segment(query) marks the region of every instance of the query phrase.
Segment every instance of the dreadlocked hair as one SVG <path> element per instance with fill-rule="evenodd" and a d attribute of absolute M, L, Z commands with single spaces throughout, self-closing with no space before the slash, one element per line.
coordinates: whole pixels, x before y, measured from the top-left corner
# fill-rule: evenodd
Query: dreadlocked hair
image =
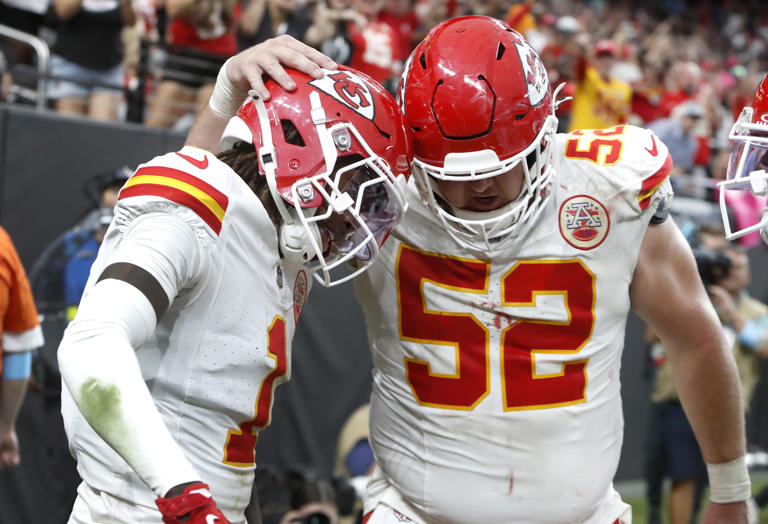
<path fill-rule="evenodd" d="M 248 186 L 262 203 L 268 215 L 277 229 L 282 223 L 282 218 L 274 201 L 265 176 L 259 170 L 258 154 L 253 144 L 241 141 L 235 143 L 232 148 L 218 153 L 217 158 L 230 167 Z"/>

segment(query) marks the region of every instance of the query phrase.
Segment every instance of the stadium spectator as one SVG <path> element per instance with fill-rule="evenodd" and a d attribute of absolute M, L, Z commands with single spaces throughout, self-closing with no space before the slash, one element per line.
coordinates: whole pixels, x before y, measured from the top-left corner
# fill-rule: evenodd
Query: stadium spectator
<path fill-rule="evenodd" d="M 0 471 L 16 466 L 20 463 L 19 445 L 15 425 L 17 416 L 24 398 L 31 369 L 32 351 L 41 346 L 44 341 L 30 287 L 25 272 L 12 241 L 6 230 L 0 227 Z"/>
<path fill-rule="evenodd" d="M 237 0 L 167 0 L 165 4 L 165 12 L 169 22 L 166 31 L 167 54 L 162 68 L 161 79 L 155 90 L 145 121 L 146 126 L 162 128 L 172 127 L 185 115 L 199 112 L 205 105 L 210 97 L 218 70 L 226 59 L 237 52 L 236 24 Z"/>
<path fill-rule="evenodd" d="M 105 0 L 98 2 L 83 0 L 53 0 L 53 10 L 59 22 L 50 67 L 54 78 L 49 84 L 48 97 L 55 101 L 56 108 L 61 114 L 86 116 L 99 120 L 115 120 L 118 115 L 118 106 L 121 100 L 124 80 L 122 30 L 124 26 L 132 26 L 135 22 L 135 15 L 130 0 Z"/>
<path fill-rule="evenodd" d="M 695 62 L 687 60 L 682 60 L 674 63 L 666 76 L 666 87 L 661 99 L 661 110 L 665 116 L 671 116 L 675 107 L 682 103 L 696 98 L 701 86 L 702 73 L 700 68 Z"/>
<path fill-rule="evenodd" d="M 567 14 L 558 18 L 555 24 L 551 39 L 541 51 L 542 62 L 549 74 L 550 80 L 555 87 L 564 81 L 566 83 L 562 91 L 563 97 L 574 97 L 576 86 L 574 82 L 575 68 L 582 54 L 581 44 L 576 36 L 580 31 L 580 25 L 577 19 Z M 558 107 L 558 132 L 565 132 L 569 127 L 572 108 L 572 100 L 567 100 Z"/>
<path fill-rule="evenodd" d="M 238 35 L 239 43 L 239 49 L 242 50 L 276 36 L 285 34 L 304 42 L 308 28 L 313 23 L 304 3 L 297 0 L 250 0 L 247 4 L 239 21 Z"/>
<path fill-rule="evenodd" d="M 460 10 L 461 6 L 457 0 L 417 0 L 415 5 L 414 10 L 420 22 L 420 26 L 415 32 L 412 39 L 414 43 L 421 41 L 434 26 L 446 19 L 461 14 Z"/>
<path fill-rule="evenodd" d="M 91 211 L 81 223 L 78 228 L 89 233 L 88 237 L 83 239 L 67 262 L 64 271 L 64 300 L 66 307 L 66 320 L 72 320 L 75 315 L 89 276 L 91 266 L 95 260 L 100 246 L 109 225 L 114 215 L 114 208 L 118 200 L 118 193 L 133 171 L 127 167 L 121 167 L 113 172 L 99 178 L 99 190 L 100 196 L 97 208 Z"/>
<path fill-rule="evenodd" d="M 661 96 L 664 90 L 662 85 L 663 71 L 661 66 L 643 56 L 639 58 L 640 64 L 641 77 L 631 84 L 632 91 L 631 112 L 631 122 L 637 125 L 646 125 L 656 120 L 663 118 L 663 113 L 661 107 Z"/>
<path fill-rule="evenodd" d="M 688 101 L 678 106 L 671 117 L 666 118 L 648 123 L 647 127 L 653 131 L 669 147 L 674 163 L 673 174 L 691 174 L 693 169 L 699 145 L 695 132 L 695 128 L 699 122 L 705 115 L 704 107 L 700 103 L 693 101 Z"/>
<path fill-rule="evenodd" d="M 44 23 L 45 15 L 51 0 L 0 0 L 0 24 L 5 25 L 33 36 L 39 36 Z M 11 40 L 3 43 L 8 47 L 8 58 L 11 63 L 30 63 L 32 48 L 22 42 Z"/>
<path fill-rule="evenodd" d="M 312 24 L 307 30 L 304 38 L 306 43 L 319 49 L 337 63 L 347 65 L 351 58 L 352 45 L 349 33 L 349 27 L 353 24 L 361 28 L 367 24 L 365 17 L 350 7 L 350 0 L 320 0 L 315 3 L 315 7 L 312 13 Z"/>
<path fill-rule="evenodd" d="M 414 35 L 422 24 L 414 8 L 415 0 L 391 0 L 380 14 L 379 19 L 391 27 L 396 37 L 396 50 L 394 55 L 395 59 L 404 64 L 414 46 Z"/>
<path fill-rule="evenodd" d="M 506 13 L 500 18 L 512 28 L 520 33 L 528 39 L 531 32 L 535 31 L 537 27 L 537 23 L 533 13 L 533 9 L 535 2 L 531 0 L 515 0 L 502 3 L 501 9 L 503 9 L 504 5 L 508 5 Z"/>
<path fill-rule="evenodd" d="M 390 25 L 379 19 L 385 4 L 385 0 L 351 0 L 351 7 L 364 18 L 365 24 L 361 26 L 354 22 L 348 24 L 348 31 L 352 46 L 352 52 L 349 65 L 367 74 L 383 85 L 390 93 L 394 93 L 401 69 L 403 64 L 396 58 L 399 48 L 397 36 Z"/>
<path fill-rule="evenodd" d="M 577 64 L 574 79 L 576 86 L 573 96 L 571 116 L 569 130 L 588 129 L 603 129 L 627 122 L 630 113 L 631 89 L 629 84 L 613 76 L 611 70 L 616 61 L 617 55 L 616 45 L 610 40 L 600 40 L 592 46 L 584 44 L 591 51 L 583 53 Z M 585 39 L 583 33 L 580 38 Z"/>

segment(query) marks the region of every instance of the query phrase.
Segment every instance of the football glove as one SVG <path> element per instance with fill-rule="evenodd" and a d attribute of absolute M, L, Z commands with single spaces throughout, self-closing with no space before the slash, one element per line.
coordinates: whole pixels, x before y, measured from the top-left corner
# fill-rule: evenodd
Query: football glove
<path fill-rule="evenodd" d="M 157 498 L 155 502 L 163 517 L 163 522 L 167 524 L 231 524 L 217 507 L 213 499 L 208 485 L 201 482 L 192 484 L 186 487 L 182 494 L 167 498 Z"/>

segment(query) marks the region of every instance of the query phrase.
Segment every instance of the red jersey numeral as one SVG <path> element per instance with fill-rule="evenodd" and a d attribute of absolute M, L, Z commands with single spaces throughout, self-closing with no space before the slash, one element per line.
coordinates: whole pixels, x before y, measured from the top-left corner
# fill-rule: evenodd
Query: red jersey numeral
<path fill-rule="evenodd" d="M 587 379 L 586 366 L 588 360 L 572 360 L 562 364 L 561 371 L 547 375 L 541 375 L 536 372 L 536 354 L 574 354 L 579 352 L 591 337 L 594 324 L 594 275 L 578 260 L 557 261 L 526 261 L 517 263 L 502 279 L 502 305 L 535 307 L 537 295 L 562 295 L 569 318 L 563 322 L 519 320 L 504 330 L 502 348 L 502 379 L 505 410 L 532 409 L 554 407 L 584 402 Z"/>
<path fill-rule="evenodd" d="M 253 419 L 241 423 L 237 430 L 229 430 L 225 446 L 223 463 L 234 466 L 241 467 L 253 466 L 255 462 L 255 448 L 258 430 L 269 425 L 274 394 L 276 379 L 286 374 L 288 364 L 286 350 L 285 320 L 279 315 L 274 318 L 272 325 L 268 330 L 268 345 L 267 352 L 275 362 L 275 367 L 265 378 L 260 387 L 255 406 L 255 415 Z"/>
<path fill-rule="evenodd" d="M 530 320 L 518 320 L 502 331 L 501 364 L 504 410 L 551 408 L 585 401 L 587 359 L 564 361 L 560 372 L 544 375 L 537 373 L 536 354 L 574 354 L 579 352 L 590 339 L 594 323 L 594 275 L 578 260 L 552 261 L 520 261 L 501 279 L 502 306 L 535 307 L 538 295 L 562 295 L 568 318 L 562 322 Z M 490 393 L 490 367 L 489 329 L 471 313 L 447 312 L 427 309 L 423 285 L 428 282 L 446 289 L 480 295 L 478 302 L 485 300 L 489 286 L 490 263 L 484 261 L 444 256 L 401 245 L 396 270 L 398 293 L 400 335 L 402 340 L 447 347 L 455 352 L 455 374 L 441 374 L 433 372 L 429 362 L 405 357 L 406 376 L 415 398 L 420 404 L 449 409 L 471 410 Z"/>
<path fill-rule="evenodd" d="M 439 286 L 469 293 L 486 294 L 488 290 L 489 265 L 485 262 L 437 256 L 401 246 L 397 267 L 397 275 L 401 339 L 410 341 L 445 346 L 447 351 L 454 350 L 456 360 L 456 374 L 450 375 L 433 373 L 429 362 L 406 358 L 405 362 L 407 377 L 416 399 L 423 404 L 454 409 L 471 409 L 489 393 L 488 365 L 489 361 L 488 330 L 477 318 L 468 313 L 455 313 L 427 310 L 424 300 L 423 287 L 426 281 Z"/>
<path fill-rule="evenodd" d="M 586 159 L 598 164 L 608 166 L 617 164 L 621 158 L 624 143 L 622 137 L 627 126 L 622 125 L 611 128 L 592 130 L 580 130 L 570 133 L 571 138 L 566 141 L 565 155 L 567 158 Z"/>

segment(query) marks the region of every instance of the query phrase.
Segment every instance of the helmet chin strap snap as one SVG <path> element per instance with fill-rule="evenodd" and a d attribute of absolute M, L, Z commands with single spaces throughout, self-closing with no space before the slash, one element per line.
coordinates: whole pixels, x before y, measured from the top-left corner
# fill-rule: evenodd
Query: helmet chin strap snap
<path fill-rule="evenodd" d="M 309 224 L 306 228 L 301 224 L 282 224 L 280 227 L 279 239 L 280 247 L 284 257 L 292 262 L 299 264 L 305 264 L 315 257 L 315 250 L 309 236 L 310 232 L 317 246 L 322 249 L 322 239 L 318 228 L 316 224 Z"/>

